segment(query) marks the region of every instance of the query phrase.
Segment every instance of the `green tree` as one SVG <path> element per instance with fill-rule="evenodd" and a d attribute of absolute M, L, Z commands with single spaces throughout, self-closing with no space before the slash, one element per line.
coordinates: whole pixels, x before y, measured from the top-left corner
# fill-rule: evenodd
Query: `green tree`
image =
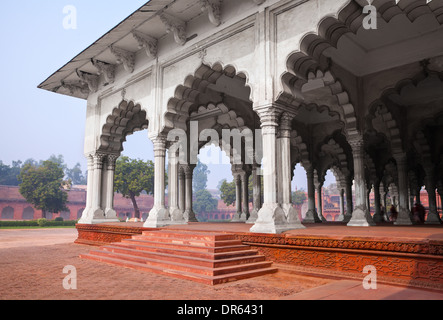
<path fill-rule="evenodd" d="M 86 180 L 86 176 L 84 175 L 83 174 L 80 163 L 77 163 L 72 169 L 66 168 L 65 173 L 66 171 L 66 177 L 71 180 L 74 185 L 86 185 L 87 181 Z"/>
<path fill-rule="evenodd" d="M 223 179 L 219 189 L 221 193 L 221 198 L 227 206 L 229 206 L 235 203 L 236 199 L 236 189 L 235 180 L 229 183 L 228 183 L 226 179 Z"/>
<path fill-rule="evenodd" d="M 136 218 L 140 218 L 140 211 L 137 204 L 136 199 L 143 191 L 152 195 L 154 192 L 154 163 L 151 161 L 135 160 L 128 157 L 120 157 L 116 162 L 116 166 L 114 184 L 114 190 L 132 201 Z"/>
<path fill-rule="evenodd" d="M 297 205 L 302 205 L 307 199 L 306 194 L 304 190 L 299 190 L 292 193 L 292 200 L 294 205 L 299 206 Z"/>
<path fill-rule="evenodd" d="M 204 213 L 208 213 L 215 212 L 218 208 L 218 200 L 214 199 L 212 195 L 209 191 L 205 190 L 198 190 L 195 195 L 195 199 L 193 202 L 193 209 L 195 213 L 199 216 L 199 221 L 204 221 L 208 219 L 204 215 Z"/>
<path fill-rule="evenodd" d="M 18 176 L 20 175 L 21 167 L 22 164 L 21 161 L 13 161 L 13 162 L 12 166 L 5 165 L 1 160 L 0 162 L 0 185 L 13 186 L 18 186 L 19 184 L 19 180 Z"/>
<path fill-rule="evenodd" d="M 70 188 L 70 183 L 64 180 L 64 171 L 62 166 L 58 163 L 48 160 L 43 162 L 40 166 L 30 163 L 25 164 L 21 170 L 19 177 L 20 183 L 19 190 L 23 197 L 37 209 L 43 211 L 43 218 L 46 218 L 46 212 L 58 213 L 62 211 L 68 210 L 66 206 L 68 198 L 66 190 Z"/>
<path fill-rule="evenodd" d="M 199 160 L 195 169 L 194 168 L 193 177 L 193 192 L 196 193 L 201 190 L 205 190 L 207 187 L 208 176 L 210 173 L 209 169 L 208 171 L 208 166 L 204 164 Z"/>

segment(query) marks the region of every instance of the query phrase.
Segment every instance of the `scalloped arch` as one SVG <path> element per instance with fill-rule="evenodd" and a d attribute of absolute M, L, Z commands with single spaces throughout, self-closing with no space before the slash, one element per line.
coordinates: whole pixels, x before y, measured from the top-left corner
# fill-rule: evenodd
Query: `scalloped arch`
<path fill-rule="evenodd" d="M 123 150 L 123 144 L 127 136 L 141 130 L 148 129 L 149 123 L 147 116 L 146 111 L 142 110 L 141 105 L 137 104 L 133 101 L 129 101 L 123 100 L 117 107 L 113 109 L 112 113 L 107 117 L 106 122 L 103 126 L 100 137 L 100 145 L 98 150 L 118 154 Z"/>
<path fill-rule="evenodd" d="M 167 110 L 164 115 L 165 123 L 162 131 L 167 132 L 178 126 L 185 130 L 186 130 L 185 124 L 189 117 L 189 110 L 196 105 L 195 104 L 200 94 L 205 92 L 209 85 L 214 84 L 224 75 L 231 78 L 238 76 L 245 80 L 245 87 L 248 87 L 250 91 L 250 100 L 252 101 L 253 88 L 249 81 L 249 74 L 245 71 L 237 71 L 236 67 L 231 64 L 225 65 L 221 62 L 216 62 L 212 64 L 207 63 L 203 63 L 191 74 L 186 77 L 184 83 L 176 87 L 174 97 L 169 100 L 167 104 Z"/>

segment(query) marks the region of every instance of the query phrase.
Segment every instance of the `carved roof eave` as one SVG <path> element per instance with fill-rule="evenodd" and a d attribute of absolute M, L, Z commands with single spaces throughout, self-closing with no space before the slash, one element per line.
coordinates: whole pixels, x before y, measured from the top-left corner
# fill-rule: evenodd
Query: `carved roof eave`
<path fill-rule="evenodd" d="M 97 76 L 103 76 L 107 84 L 114 82 L 115 64 L 107 66 L 108 62 L 96 59 L 101 54 L 113 47 L 116 49 L 112 53 L 117 59 L 116 64 L 122 63 L 127 72 L 134 72 L 133 67 L 135 52 L 127 52 L 127 54 L 121 54 L 123 49 L 118 47 L 117 43 L 128 35 L 132 34 L 138 43 L 138 47 L 136 51 L 144 49 L 150 57 L 155 57 L 157 50 L 157 39 L 148 34 L 137 32 L 137 28 L 143 25 L 144 30 L 149 30 L 150 25 L 156 23 L 154 17 L 158 16 L 165 26 L 164 34 L 173 33 L 175 41 L 180 45 L 186 44 L 186 21 L 179 20 L 180 12 L 174 12 L 171 5 L 174 1 L 168 3 L 163 0 L 150 0 L 140 8 L 80 53 L 40 84 L 37 88 L 82 99 L 87 99 L 89 95 L 84 88 L 89 87 L 89 92 L 97 92 Z M 194 0 L 200 4 L 202 10 L 207 12 L 211 23 L 217 26 L 221 23 L 220 7 L 223 0 Z M 91 63 L 97 68 L 97 74 L 93 74 L 81 68 Z M 251 0 L 257 5 L 261 5 L 266 0 Z M 77 85 L 77 81 L 82 82 Z"/>
<path fill-rule="evenodd" d="M 100 54 L 122 38 L 122 34 L 129 33 L 134 29 L 133 26 L 142 24 L 151 18 L 164 8 L 164 1 L 160 0 L 151 0 L 136 11 L 84 50 L 50 76 L 38 86 L 38 88 L 83 99 L 87 99 L 87 95 L 83 93 L 77 93 L 77 91 L 64 90 L 62 83 L 69 76 L 76 73 L 77 70 Z"/>

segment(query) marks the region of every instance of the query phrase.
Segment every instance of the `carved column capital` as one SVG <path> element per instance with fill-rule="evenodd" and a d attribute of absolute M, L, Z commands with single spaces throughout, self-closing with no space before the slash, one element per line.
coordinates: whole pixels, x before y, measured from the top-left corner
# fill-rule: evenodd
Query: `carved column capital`
<path fill-rule="evenodd" d="M 115 171 L 116 162 L 119 157 L 119 155 L 115 155 L 111 154 L 113 155 L 107 155 L 107 170 Z"/>

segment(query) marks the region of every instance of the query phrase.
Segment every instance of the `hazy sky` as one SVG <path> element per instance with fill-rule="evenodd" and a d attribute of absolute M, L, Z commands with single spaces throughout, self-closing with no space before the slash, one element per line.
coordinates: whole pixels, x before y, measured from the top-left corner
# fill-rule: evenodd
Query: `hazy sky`
<path fill-rule="evenodd" d="M 62 154 L 68 166 L 72 167 L 79 162 L 86 171 L 86 161 L 83 154 L 83 144 L 85 125 L 86 101 L 45 91 L 37 88 L 39 84 L 104 34 L 144 4 L 147 0 L 116 1 L 92 0 L 74 0 L 67 2 L 56 0 L 27 0 L 25 1 L 4 1 L 0 15 L 0 33 L 2 41 L 2 49 L 0 53 L 1 75 L 0 130 L 0 160 L 9 165 L 15 160 L 25 160 L 31 158 L 38 160 L 45 160 L 53 154 Z M 133 158 L 153 159 L 152 143 L 148 140 L 146 131 L 129 136 L 124 146 L 124 154 Z M 211 174 L 209 178 L 208 187 L 215 188 L 220 180 L 224 178 L 231 180 L 230 167 L 225 165 L 210 165 Z M 62 10 L 68 5 L 73 5 L 77 10 L 77 30 L 66 30 L 63 25 L 66 15 Z M 303 169 L 298 169 L 294 181 L 294 186 L 306 189 L 306 176 Z"/>

